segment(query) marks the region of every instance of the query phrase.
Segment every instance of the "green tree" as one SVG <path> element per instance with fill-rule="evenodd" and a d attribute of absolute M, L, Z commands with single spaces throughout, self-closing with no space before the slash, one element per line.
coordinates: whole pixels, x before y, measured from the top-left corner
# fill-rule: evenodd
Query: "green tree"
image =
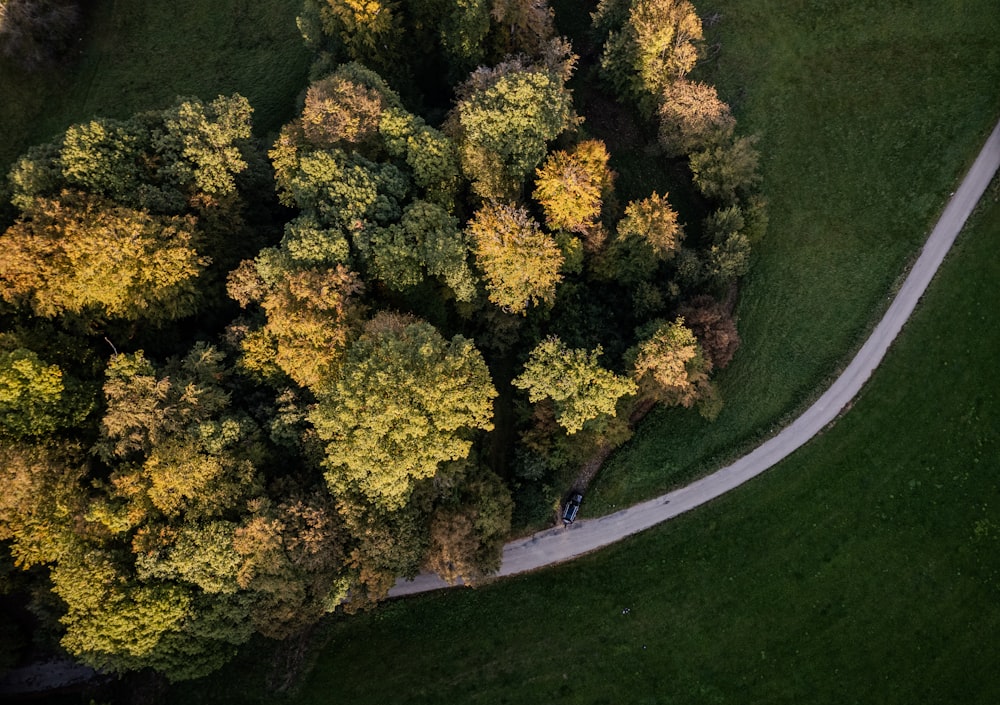
<path fill-rule="evenodd" d="M 454 71 L 464 75 L 471 69 L 482 63 L 486 55 L 486 38 L 490 30 L 490 12 L 491 0 L 454 0 L 440 26 L 440 38 L 442 46 Z"/>
<path fill-rule="evenodd" d="M 472 431 L 492 428 L 492 401 L 496 394 L 483 359 L 472 342 L 458 335 L 448 342 L 430 324 L 383 312 L 367 324 L 364 333 L 349 349 L 339 378 L 320 393 L 320 402 L 309 417 L 321 439 L 327 442 L 326 479 L 334 494 L 354 489 L 372 503 L 391 511 L 405 505 L 415 481 L 435 476 L 441 464 L 465 458 L 470 451 Z"/>
<path fill-rule="evenodd" d="M 734 205 L 741 196 L 747 196 L 757 185 L 761 178 L 758 171 L 759 154 L 756 148 L 756 137 L 742 136 L 708 147 L 691 155 L 690 165 L 694 178 L 694 183 L 702 194 L 724 205 Z"/>
<path fill-rule="evenodd" d="M 556 337 L 549 337 L 537 345 L 532 351 L 522 373 L 511 382 L 514 386 L 528 392 L 529 401 L 536 403 L 548 398 L 553 403 L 556 421 L 570 434 L 576 433 L 589 421 L 602 417 L 614 417 L 619 398 L 637 393 L 635 383 L 602 367 L 598 360 L 603 351 L 599 345 L 595 350 L 571 349 Z"/>
<path fill-rule="evenodd" d="M 556 286 L 562 278 L 560 271 L 564 257 L 554 238 L 543 232 L 538 224 L 523 207 L 510 204 L 490 203 L 479 209 L 466 227 L 472 240 L 477 265 L 483 272 L 490 301 L 511 313 L 524 313 L 528 307 L 544 303 L 551 305 L 554 300 Z"/>
<path fill-rule="evenodd" d="M 548 144 L 574 123 L 570 91 L 565 86 L 565 78 L 552 69 L 542 66 L 526 66 L 522 60 L 514 59 L 491 69 L 479 68 L 457 89 L 458 101 L 446 124 L 446 130 L 458 143 L 463 172 L 473 183 L 473 188 L 482 198 L 511 198 L 518 193 L 524 180 L 545 158 Z"/>
<path fill-rule="evenodd" d="M 705 231 L 711 243 L 707 258 L 706 269 L 720 284 L 725 284 L 749 271 L 750 243 L 745 233 L 746 222 L 741 208 L 735 204 L 714 212 L 705 219 Z"/>
<path fill-rule="evenodd" d="M 65 191 L 57 200 L 39 198 L 3 236 L 6 254 L 0 261 L 0 297 L 14 304 L 28 303 L 38 316 L 54 317 L 65 313 L 90 314 L 133 321 L 165 322 L 191 314 L 197 309 L 199 294 L 196 281 L 209 262 L 196 249 L 198 237 L 193 218 L 164 217 L 122 207 L 82 194 Z"/>
<path fill-rule="evenodd" d="M 245 97 L 234 95 L 229 97 L 221 96 L 208 104 L 196 99 L 187 99 L 166 110 L 140 113 L 127 120 L 98 119 L 72 126 L 54 143 L 30 149 L 11 169 L 12 203 L 25 212 L 41 197 L 55 198 L 64 190 L 84 191 L 92 195 L 112 200 L 119 205 L 164 215 L 184 214 L 196 206 L 202 209 L 223 205 L 229 206 L 236 202 L 236 175 L 248 173 L 253 147 L 250 139 L 252 110 Z"/>
<path fill-rule="evenodd" d="M 34 352 L 20 348 L 6 352 L 0 352 L 0 434 L 18 437 L 47 435 L 62 427 L 72 426 L 81 421 L 91 407 L 79 384 L 67 379 L 58 365 L 50 365 L 41 360 Z"/>
<path fill-rule="evenodd" d="M 322 20 L 325 33 L 336 38 L 349 59 L 380 67 L 389 65 L 400 58 L 399 42 L 403 39 L 402 19 L 398 0 L 326 0 L 320 3 Z"/>

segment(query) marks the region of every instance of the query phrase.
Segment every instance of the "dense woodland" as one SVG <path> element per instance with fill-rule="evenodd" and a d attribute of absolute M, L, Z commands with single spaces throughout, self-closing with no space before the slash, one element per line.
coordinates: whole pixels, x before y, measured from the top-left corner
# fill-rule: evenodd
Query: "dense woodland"
<path fill-rule="evenodd" d="M 688 0 L 601 0 L 592 13 L 591 55 L 579 58 L 544 0 L 306 0 L 298 26 L 317 58 L 297 116 L 271 141 L 254 136 L 252 106 L 239 95 L 179 99 L 173 106 L 117 120 L 95 118 L 28 150 L 7 175 L 0 275 L 0 523 L 6 590 L 31 594 L 31 611 L 72 656 L 111 672 L 152 668 L 174 680 L 198 677 L 218 668 L 255 632 L 278 640 L 298 635 L 328 612 L 361 610 L 380 601 L 397 578 L 428 570 L 473 583 L 498 568 L 501 547 L 513 530 L 549 520 L 580 474 L 628 439 L 636 423 L 657 404 L 686 406 L 711 418 L 722 405 L 711 372 L 728 364 L 740 343 L 730 309 L 737 280 L 747 269 L 750 243 L 766 226 L 753 138 L 738 134 L 732 114 L 713 87 L 687 77 L 704 53 L 701 21 Z M 606 103 L 623 105 L 659 139 L 646 152 L 688 174 L 692 184 L 683 219 L 665 191 L 619 196 L 608 147 L 581 116 L 570 82 L 583 69 L 598 80 Z M 67 3 L 0 2 L 0 33 L 35 47 L 27 6 L 65 8 Z M 24 54 L 25 71 L 44 59 Z"/>

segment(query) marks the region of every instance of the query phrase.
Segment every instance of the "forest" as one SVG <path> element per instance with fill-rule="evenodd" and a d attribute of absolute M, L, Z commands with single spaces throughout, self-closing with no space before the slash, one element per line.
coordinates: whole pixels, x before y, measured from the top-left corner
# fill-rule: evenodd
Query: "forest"
<path fill-rule="evenodd" d="M 298 635 L 329 613 L 359 611 L 379 603 L 397 579 L 426 571 L 472 584 L 496 571 L 506 539 L 554 521 L 567 491 L 584 485 L 656 405 L 681 406 L 712 419 L 725 403 L 711 380 L 740 346 L 732 308 L 754 242 L 768 226 L 754 137 L 739 133 L 730 108 L 712 86 L 688 77 L 706 55 L 702 20 L 688 0 L 602 0 L 593 7 L 584 51 L 556 31 L 556 15 L 544 0 L 306 0 L 297 24 L 315 59 L 294 118 L 267 141 L 254 132 L 252 105 L 241 95 L 185 97 L 126 119 L 94 118 L 24 152 L 4 180 L 0 210 L 0 552 L 5 590 L 30 595 L 30 611 L 67 652 L 84 664 L 113 673 L 152 669 L 175 681 L 200 677 L 221 667 L 254 633 L 280 640 Z M 6 56 L 28 70 L 61 57 L 75 2 L 11 0 L 0 4 L 0 30 Z M 620 129 L 677 178 L 679 197 L 646 184 L 618 184 Z"/>

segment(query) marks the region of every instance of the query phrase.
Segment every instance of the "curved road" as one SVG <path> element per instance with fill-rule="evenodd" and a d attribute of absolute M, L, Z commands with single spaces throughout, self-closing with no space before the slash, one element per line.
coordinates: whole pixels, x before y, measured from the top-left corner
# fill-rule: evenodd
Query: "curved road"
<path fill-rule="evenodd" d="M 953 195 L 926 242 L 920 255 L 885 315 L 850 364 L 823 395 L 795 421 L 753 451 L 731 464 L 680 489 L 600 518 L 578 521 L 569 527 L 549 529 L 505 545 L 499 576 L 517 574 L 568 560 L 615 542 L 679 515 L 714 499 L 764 472 L 810 440 L 835 419 L 860 391 L 882 359 L 914 309 L 974 208 L 1000 166 L 1000 127 L 998 123 L 958 189 Z M 391 598 L 450 586 L 435 574 L 422 574 L 412 581 L 400 580 L 389 592 Z"/>

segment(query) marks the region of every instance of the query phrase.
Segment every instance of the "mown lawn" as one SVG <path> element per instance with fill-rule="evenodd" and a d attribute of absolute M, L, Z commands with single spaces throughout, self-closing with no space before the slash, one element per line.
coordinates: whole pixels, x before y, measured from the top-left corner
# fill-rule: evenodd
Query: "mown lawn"
<path fill-rule="evenodd" d="M 0 61 L 0 171 L 5 175 L 11 162 L 31 144 L 46 141 L 72 124 L 98 116 L 126 117 L 138 111 L 161 109 L 172 103 L 177 96 L 194 96 L 209 100 L 220 94 L 242 93 L 255 109 L 254 124 L 259 134 L 275 131 L 295 112 L 295 97 L 304 89 L 310 56 L 294 23 L 302 3 L 277 0 L 262 2 L 240 0 L 149 2 L 145 0 L 97 0 L 89 3 L 79 55 L 68 67 L 27 74 L 13 65 Z"/>
<path fill-rule="evenodd" d="M 434 594 L 385 605 L 373 613 L 327 624 L 328 644 L 293 703 L 305 705 L 332 703 L 834 703 L 1000 703 L 996 658 L 1000 643 L 1000 414 L 1000 316 L 995 285 L 1000 278 L 1000 185 L 994 185 L 988 206 L 980 209 L 895 347 L 851 411 L 829 431 L 759 479 L 708 506 L 602 552 L 564 566 L 481 588 Z M 244 660 L 209 682 L 189 684 L 178 695 L 213 702 L 284 702 L 262 690 L 259 664 L 238 688 L 236 674 L 250 672 Z"/>
<path fill-rule="evenodd" d="M 737 309 L 743 345 L 732 365 L 718 377 L 727 406 L 716 422 L 709 424 L 692 411 L 670 410 L 656 413 L 643 424 L 633 442 L 611 459 L 588 496 L 586 511 L 593 515 L 654 495 L 693 478 L 762 440 L 817 394 L 862 340 L 887 304 L 887 297 L 1000 113 L 1000 13 L 994 0 L 891 0 L 884 2 L 785 0 L 696 2 L 703 16 L 718 12 L 721 20 L 705 30 L 712 55 L 700 71 L 700 77 L 718 84 L 721 95 L 733 104 L 744 131 L 760 134 L 765 193 L 770 203 L 770 226 L 765 239 L 757 244 Z"/>

